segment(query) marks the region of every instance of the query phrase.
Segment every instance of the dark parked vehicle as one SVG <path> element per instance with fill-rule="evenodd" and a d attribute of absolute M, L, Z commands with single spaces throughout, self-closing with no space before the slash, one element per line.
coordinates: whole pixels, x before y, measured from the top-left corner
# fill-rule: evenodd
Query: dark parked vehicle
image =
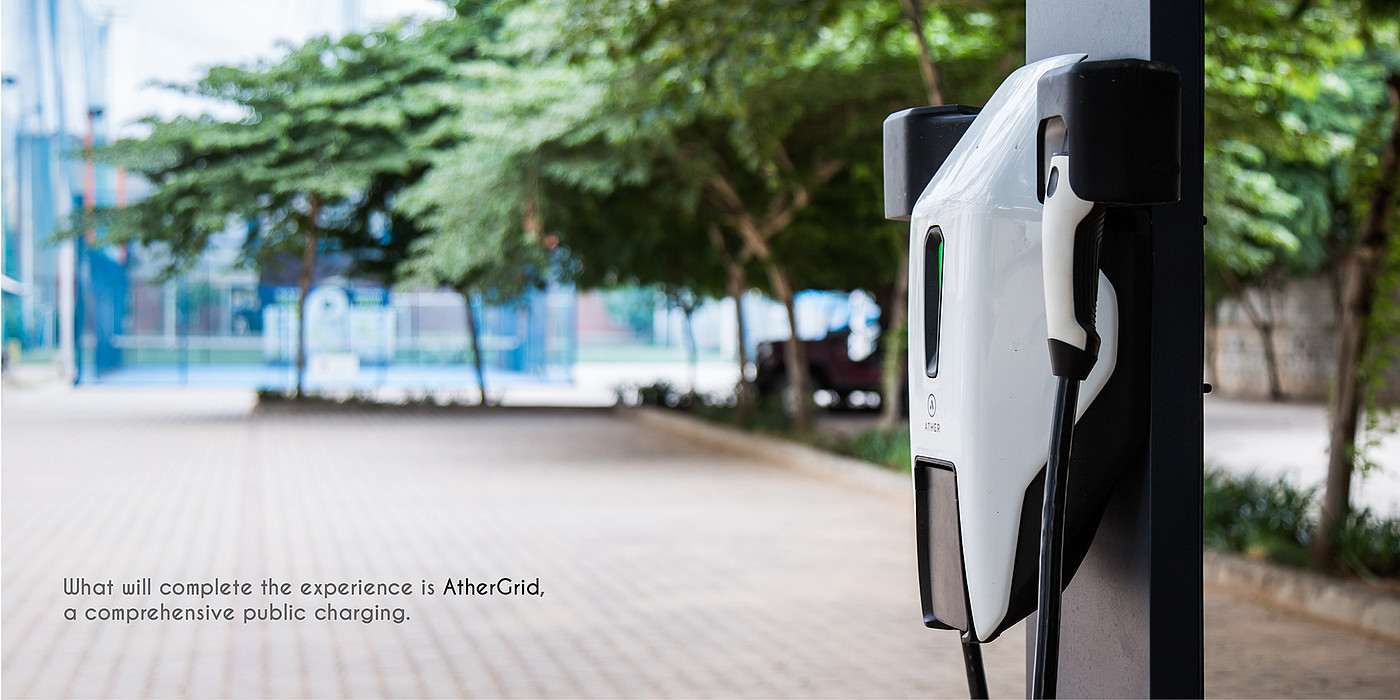
<path fill-rule="evenodd" d="M 877 408 L 881 402 L 883 352 L 879 349 L 861 360 L 852 360 L 848 346 L 850 335 L 848 330 L 832 331 L 820 340 L 801 341 L 806 348 L 810 369 L 810 384 L 818 404 L 832 410 L 847 408 Z M 758 344 L 753 376 L 753 382 L 760 396 L 783 396 L 788 389 L 785 359 L 785 340 Z M 791 396 L 784 396 L 784 400 L 791 400 Z"/>

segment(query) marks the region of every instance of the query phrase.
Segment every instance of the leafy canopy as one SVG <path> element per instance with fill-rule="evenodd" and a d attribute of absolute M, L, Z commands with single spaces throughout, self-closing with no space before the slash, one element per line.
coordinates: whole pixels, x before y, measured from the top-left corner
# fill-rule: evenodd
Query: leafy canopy
<path fill-rule="evenodd" d="M 161 244 L 169 250 L 168 276 L 192 265 L 214 236 L 238 218 L 255 223 L 243 249 L 245 262 L 302 246 L 307 231 L 325 226 L 332 233 L 353 215 L 368 216 L 365 199 L 384 178 L 405 178 L 427 167 L 431 152 L 453 136 L 444 117 L 456 110 L 440 83 L 455 70 L 451 56 L 434 51 L 435 42 L 425 41 L 418 26 L 401 24 L 368 34 L 350 34 L 336 41 L 323 36 L 291 49 L 282 59 L 243 67 L 215 66 L 197 83 L 175 89 L 241 107 L 242 118 L 232 122 L 207 116 L 142 120 L 150 130 L 146 137 L 124 139 L 97 151 L 97 159 L 118 164 L 151 182 L 151 196 L 122 210 L 98 210 L 83 225 L 105 227 L 104 243 Z"/>

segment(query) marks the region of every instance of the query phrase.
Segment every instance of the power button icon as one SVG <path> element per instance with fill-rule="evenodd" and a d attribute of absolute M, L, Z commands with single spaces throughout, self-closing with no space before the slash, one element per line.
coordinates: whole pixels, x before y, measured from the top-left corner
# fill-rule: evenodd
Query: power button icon
<path fill-rule="evenodd" d="M 927 407 L 928 415 L 931 417 L 935 416 L 936 412 L 936 400 L 934 395 L 930 394 L 927 398 Z"/>

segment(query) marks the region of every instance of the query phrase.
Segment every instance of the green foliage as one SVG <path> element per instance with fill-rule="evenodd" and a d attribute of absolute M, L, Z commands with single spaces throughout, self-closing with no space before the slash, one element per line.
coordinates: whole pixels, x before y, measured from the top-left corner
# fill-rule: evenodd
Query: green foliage
<path fill-rule="evenodd" d="M 576 0 L 562 3 L 482 3 L 497 23 L 477 60 L 462 64 L 457 94 L 461 143 L 438 156 L 430 173 L 400 196 L 394 209 L 433 233 L 414 242 L 402 272 L 410 281 L 490 288 L 506 295 L 518 292 L 519 270 L 550 270 L 586 285 L 658 284 L 683 295 L 718 296 L 726 293 L 724 272 L 713 242 L 716 232 L 736 256 L 743 246 L 734 230 L 735 203 L 716 201 L 713 182 L 721 177 L 743 196 L 738 207 L 753 212 L 795 210 L 771 248 L 798 287 L 883 288 L 892 282 L 897 239 L 905 233 L 880 217 L 880 125 L 887 112 L 921 102 L 914 43 L 894 2 L 772 1 L 753 7 L 714 2 L 625 5 Z M 938 28 L 934 51 L 951 66 L 948 92 L 982 96 L 996 83 L 989 65 L 1019 51 L 1019 3 L 1002 3 L 979 8 L 929 9 L 929 26 Z M 816 171 L 838 162 L 836 177 L 804 190 Z M 986 9 L 994 5 L 1018 8 L 1004 22 Z M 558 241 L 560 256 L 542 255 L 537 243 Z M 477 21 L 458 4 L 456 22 Z"/>
<path fill-rule="evenodd" d="M 254 410 L 262 412 L 295 412 L 300 413 L 330 411 L 400 412 L 404 410 L 461 413 L 476 413 L 483 407 L 470 396 L 454 391 L 415 389 L 405 391 L 402 396 L 392 397 L 385 396 L 375 391 L 352 390 L 304 392 L 300 397 L 289 391 L 267 389 L 259 389 L 257 393 L 257 400 Z"/>
<path fill-rule="evenodd" d="M 1221 470 L 1209 469 L 1204 476 L 1203 512 L 1206 544 L 1217 549 L 1242 552 L 1301 566 L 1308 562 L 1307 549 L 1311 541 L 1313 528 L 1309 514 L 1317 489 L 1299 490 L 1284 479 L 1270 481 L 1254 476 L 1239 478 Z"/>
<path fill-rule="evenodd" d="M 1238 552 L 1295 566 L 1310 567 L 1312 563 L 1308 553 L 1316 530 L 1317 488 L 1299 489 L 1283 479 L 1269 480 L 1254 476 L 1238 477 L 1218 469 L 1208 469 L 1204 476 L 1203 512 L 1205 544 L 1215 549 Z M 1351 512 L 1337 538 L 1342 559 L 1353 572 L 1366 577 L 1400 575 L 1400 519 L 1379 517 L 1367 509 Z"/>
<path fill-rule="evenodd" d="M 837 177 L 812 189 L 772 249 L 800 287 L 878 288 L 891 283 L 896 238 L 905 232 L 882 221 L 878 140 L 882 118 L 893 110 L 922 102 L 913 42 L 896 3 L 767 0 L 756 5 L 719 2 L 668 2 L 638 5 L 572 0 L 551 16 L 558 24 L 555 36 L 529 55 L 559 58 L 605 88 L 593 112 L 582 111 L 566 137 L 538 139 L 545 206 L 579 264 L 580 282 L 599 285 L 622 281 L 669 284 L 711 294 L 721 293 L 723 277 L 706 227 L 717 223 L 735 253 L 744 247 L 733 233 L 734 202 L 718 202 L 712 185 L 718 177 L 729 181 L 743 199 L 741 206 L 759 214 L 782 209 L 818 169 L 840 162 Z M 930 7 L 927 20 L 950 95 L 978 102 L 996 85 L 996 65 L 1019 51 L 1019 3 L 998 2 L 978 6 Z M 553 160 L 573 169 L 586 162 L 595 178 L 548 171 Z"/>
<path fill-rule="evenodd" d="M 1361 57 L 1362 43 L 1356 38 L 1357 18 L 1340 2 L 1298 11 L 1298 4 L 1288 1 L 1211 0 L 1207 3 L 1205 193 L 1207 275 L 1214 297 L 1220 297 L 1220 277 L 1228 274 L 1247 281 L 1278 267 L 1302 274 L 1315 273 L 1335 250 L 1325 242 L 1331 236 L 1336 187 L 1354 148 L 1362 120 L 1354 115 L 1357 85 L 1352 64 Z"/>
<path fill-rule="evenodd" d="M 592 193 L 562 184 L 553 184 L 546 189 L 551 212 L 561 223 L 561 240 L 577 263 L 576 279 L 582 286 L 651 285 L 684 287 L 706 296 L 723 296 L 724 278 L 720 263 L 692 199 L 694 192 L 677 185 L 665 163 L 653 161 L 646 164 L 652 178 L 645 184 L 622 184 L 606 193 Z"/>
<path fill-rule="evenodd" d="M 817 435 L 817 444 L 826 449 L 897 471 L 908 472 L 912 465 L 912 458 L 909 429 L 905 428 L 893 430 L 878 427 L 874 427 L 851 434 L 827 433 Z"/>
<path fill-rule="evenodd" d="M 1206 162 L 1205 187 L 1207 290 L 1212 303 L 1252 282 L 1286 276 L 1310 276 L 1334 267 L 1350 250 L 1373 188 L 1392 110 L 1384 92 L 1384 75 L 1400 68 L 1400 16 L 1393 12 L 1394 3 L 1369 1 L 1213 0 L 1207 3 L 1206 64 Z M 1392 245 L 1367 324 L 1367 352 L 1358 371 L 1368 407 L 1364 440 L 1353 452 L 1362 473 L 1376 466 L 1366 455 L 1381 435 L 1396 429 L 1395 414 L 1378 408 L 1377 396 L 1400 342 L 1400 308 L 1393 302 L 1400 269 L 1400 256 Z M 1391 217 L 1392 230 L 1400 231 L 1400 222 Z"/>
<path fill-rule="evenodd" d="M 732 415 L 735 404 L 734 392 L 698 392 L 681 388 L 665 380 L 659 380 L 644 384 L 624 384 L 613 387 L 618 404 L 625 406 L 647 406 L 681 410 L 695 413 L 720 422 L 733 422 L 722 417 Z"/>
<path fill-rule="evenodd" d="M 1206 157 L 1205 188 L 1207 293 L 1213 303 L 1240 286 L 1265 277 L 1314 275 L 1331 267 L 1348 249 L 1374 176 L 1389 109 L 1383 90 L 1383 74 L 1396 62 L 1397 16 L 1374 10 L 1381 3 L 1340 0 L 1325 2 L 1208 0 L 1205 41 Z"/>
<path fill-rule="evenodd" d="M 1400 243 L 1400 221 L 1393 221 L 1392 236 L 1398 236 L 1389 248 L 1378 282 L 1376 299 L 1366 331 L 1368 351 L 1358 369 L 1359 380 L 1363 385 L 1365 394 L 1363 404 L 1366 408 L 1362 430 L 1355 449 L 1355 471 L 1363 476 L 1380 469 L 1380 465 L 1372 458 L 1381 441 L 1400 430 L 1400 404 L 1383 402 L 1380 395 L 1387 387 L 1389 377 L 1393 376 L 1400 350 Z"/>
<path fill-rule="evenodd" d="M 1400 518 L 1380 518 L 1367 508 L 1351 511 L 1346 521 L 1338 533 L 1338 549 L 1341 557 L 1348 567 L 1363 577 L 1400 576 Z"/>
<path fill-rule="evenodd" d="M 1400 430 L 1400 404 L 1385 404 L 1378 399 L 1396 365 L 1396 359 L 1400 354 L 1400 217 L 1392 211 L 1389 223 L 1390 244 L 1377 281 L 1377 291 L 1366 331 L 1367 352 L 1358 370 L 1359 379 L 1364 389 L 1366 410 L 1364 429 L 1364 442 L 1357 447 L 1357 471 L 1363 474 L 1379 467 L 1368 455 L 1383 437 Z M 1369 155 L 1356 185 L 1368 189 L 1374 188 L 1376 175 L 1379 170 L 1378 143 L 1386 137 L 1386 112 L 1378 112 L 1363 131 L 1361 152 Z M 1400 75 L 1400 46 L 1373 50 L 1380 68 Z M 1392 32 L 1400 42 L 1400 20 L 1392 20 Z M 1382 75 L 1378 69 L 1371 76 L 1378 82 Z M 1354 206 L 1358 213 L 1352 218 L 1359 218 L 1360 206 Z"/>
<path fill-rule="evenodd" d="M 594 158 L 581 149 L 569 150 L 599 136 L 597 130 L 587 130 L 588 118 L 599 110 L 603 94 L 597 66 L 535 60 L 553 38 L 549 26 L 558 19 L 556 8 L 530 5 L 508 12 L 503 5 L 487 4 L 498 27 L 482 46 L 482 58 L 460 64 L 457 81 L 447 88 L 459 110 L 453 128 L 460 136 L 459 144 L 434 156 L 432 170 L 398 199 L 394 209 L 430 230 L 431 234 L 413 242 L 401 275 L 410 283 L 450 285 L 462 290 L 477 290 L 494 300 L 508 299 L 562 271 L 559 255 L 551 253 L 558 236 L 550 233 L 552 215 L 542 194 L 553 180 L 588 189 L 626 177 L 616 159 Z M 477 22 L 473 16 L 459 14 L 455 22 Z M 555 151 L 569 151 L 564 157 L 556 157 Z"/>
<path fill-rule="evenodd" d="M 151 196 L 124 209 L 100 209 L 89 216 L 79 211 L 74 231 L 99 225 L 105 232 L 102 243 L 160 245 L 169 251 L 167 277 L 187 268 L 205 250 L 211 237 L 240 219 L 255 223 L 244 247 L 244 262 L 254 262 L 280 252 L 299 251 L 309 231 L 321 228 L 334 239 L 336 231 L 356 228 L 348 220 L 368 217 L 367 196 L 383 181 L 410 177 L 428 167 L 428 154 L 451 136 L 443 127 L 443 117 L 453 110 L 436 85 L 454 69 L 448 56 L 440 55 L 415 25 L 396 25 L 376 33 L 348 35 L 338 40 L 320 36 L 290 50 L 281 60 L 240 67 L 218 66 L 193 85 L 171 87 L 190 94 L 240 108 L 243 118 L 228 122 L 208 116 L 142 120 L 150 130 L 146 137 L 125 139 L 96 151 L 95 159 L 121 165 L 152 183 Z"/>
<path fill-rule="evenodd" d="M 648 406 L 676 408 L 688 408 L 693 398 L 688 391 L 682 391 L 668 382 L 658 381 L 635 388 L 635 403 Z M 628 398 L 634 396 L 631 388 L 620 388 L 615 390 L 620 400 L 627 402 Z"/>

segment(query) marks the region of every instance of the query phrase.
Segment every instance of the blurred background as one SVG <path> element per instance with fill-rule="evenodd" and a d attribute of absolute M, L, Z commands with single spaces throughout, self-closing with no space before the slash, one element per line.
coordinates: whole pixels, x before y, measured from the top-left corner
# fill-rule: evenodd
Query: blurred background
<path fill-rule="evenodd" d="M 791 0 L 616 3 L 603 0 L 250 0 L 228 4 L 161 0 L 3 0 L 3 344 L 6 443 L 49 435 L 71 410 L 90 419 L 122 413 L 128 396 L 178 411 L 298 411 L 350 406 L 380 409 L 655 406 L 908 471 L 904 365 L 907 226 L 881 220 L 881 122 L 888 113 L 919 104 L 981 104 L 1025 56 L 1022 0 Z M 1400 394 L 1400 221 L 1395 204 L 1400 153 L 1400 7 L 1392 0 L 1206 0 L 1205 286 L 1206 536 L 1209 547 L 1310 570 L 1393 593 L 1400 585 L 1400 446 L 1393 409 Z M 41 447 L 6 448 L 6 477 L 38 464 Z"/>
<path fill-rule="evenodd" d="M 79 385 L 226 386 L 339 401 L 605 405 L 620 401 L 729 408 L 735 422 L 810 431 L 813 411 L 865 412 L 844 424 L 876 461 L 901 464 L 907 237 L 901 224 L 881 221 L 880 122 L 887 113 L 915 104 L 981 104 L 1023 54 L 1023 3 L 1001 0 L 956 3 L 774 0 L 753 8 L 721 2 L 623 7 L 589 1 L 505 3 L 459 0 L 315 0 L 208 5 L 156 0 L 5 0 L 3 352 L 7 373 L 34 371 Z M 1295 483 L 1306 490 L 1332 472 L 1335 492 L 1351 492 L 1351 471 L 1372 472 L 1400 385 L 1393 122 L 1397 16 L 1388 0 L 1252 3 L 1206 2 L 1206 380 L 1219 398 L 1324 404 L 1332 399 L 1326 450 Z M 1395 510 L 1395 480 L 1367 504 Z"/>

